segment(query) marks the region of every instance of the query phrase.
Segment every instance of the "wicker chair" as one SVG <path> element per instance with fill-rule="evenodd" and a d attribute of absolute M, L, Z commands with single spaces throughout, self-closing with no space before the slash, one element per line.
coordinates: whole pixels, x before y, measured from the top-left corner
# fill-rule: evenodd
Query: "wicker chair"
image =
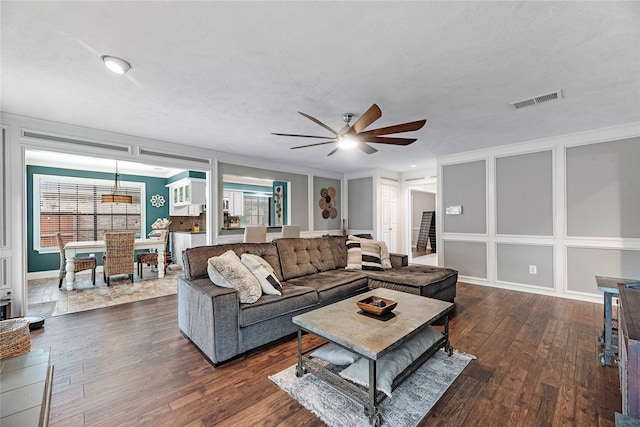
<path fill-rule="evenodd" d="M 145 264 L 158 266 L 158 254 L 155 252 L 151 252 L 149 253 L 141 253 L 137 255 L 138 271 L 138 276 L 142 278 L 143 271 L 143 267 Z M 168 242 L 169 232 L 168 230 L 161 230 L 161 235 L 159 239 L 164 241 L 165 245 L 164 246 L 165 250 L 164 271 L 166 275 L 167 266 L 169 263 L 171 258 L 170 253 L 166 251 L 166 247 Z"/>
<path fill-rule="evenodd" d="M 110 276 L 127 274 L 132 283 L 135 270 L 134 259 L 134 253 L 135 233 L 128 231 L 105 231 L 105 243 L 106 249 L 103 258 L 103 277 L 108 287 L 110 284 Z"/>
<path fill-rule="evenodd" d="M 88 257 L 84 258 L 74 257 L 74 273 L 90 269 L 92 270 L 92 282 L 95 287 L 95 272 L 97 263 L 95 257 Z M 59 284 L 59 288 L 61 288 L 64 279 L 66 275 L 66 257 L 64 245 L 66 244 L 63 240 L 62 235 L 59 231 L 56 236 L 59 247 L 60 255 L 60 263 Z"/>

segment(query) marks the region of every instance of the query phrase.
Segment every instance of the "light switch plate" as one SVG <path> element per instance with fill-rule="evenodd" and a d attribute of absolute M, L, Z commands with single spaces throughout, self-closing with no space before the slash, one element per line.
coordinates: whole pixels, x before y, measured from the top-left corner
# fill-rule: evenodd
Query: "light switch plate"
<path fill-rule="evenodd" d="M 448 206 L 450 207 L 446 207 L 445 212 L 448 215 L 458 215 L 462 214 L 462 206 Z"/>

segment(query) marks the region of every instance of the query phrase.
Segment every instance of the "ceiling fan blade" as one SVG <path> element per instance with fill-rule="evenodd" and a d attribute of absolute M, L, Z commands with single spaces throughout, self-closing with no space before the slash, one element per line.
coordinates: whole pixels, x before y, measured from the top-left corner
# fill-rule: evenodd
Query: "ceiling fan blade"
<path fill-rule="evenodd" d="M 404 146 L 409 145 L 418 139 L 410 138 L 389 137 L 377 136 L 372 137 L 364 138 L 362 140 L 363 142 L 376 143 L 388 144 Z"/>
<path fill-rule="evenodd" d="M 378 151 L 378 150 L 362 142 L 361 142 L 359 143 L 358 144 L 358 148 L 362 151 L 367 154 L 372 154 Z"/>
<path fill-rule="evenodd" d="M 375 103 L 364 113 L 363 113 L 353 125 L 352 127 L 356 133 L 360 133 L 371 124 L 375 121 L 381 117 L 382 113 L 379 107 Z"/>
<path fill-rule="evenodd" d="M 294 134 L 276 133 L 272 133 L 273 135 L 284 136 L 299 137 L 312 138 L 325 139 L 330 138 L 332 137 L 322 136 L 316 136 L 308 135 Z"/>
<path fill-rule="evenodd" d="M 327 156 L 331 156 L 332 155 L 336 152 L 338 151 L 339 147 L 334 148 L 328 155 L 327 153 Z"/>
<path fill-rule="evenodd" d="M 291 149 L 296 149 L 309 147 L 334 143 L 337 141 L 335 140 L 329 140 L 331 141 L 326 141 L 318 143 L 310 144 L 301 146 L 291 147 Z"/>
<path fill-rule="evenodd" d="M 326 129 L 332 133 L 336 136 L 339 134 L 334 130 L 328 126 L 317 119 L 305 113 L 299 111 L 297 112 L 310 120 Z"/>
<path fill-rule="evenodd" d="M 390 126 L 371 130 L 358 134 L 362 137 L 366 138 L 370 136 L 386 135 L 391 134 L 405 132 L 414 131 L 418 130 L 422 128 L 426 122 L 426 119 L 417 121 L 411 122 Z"/>

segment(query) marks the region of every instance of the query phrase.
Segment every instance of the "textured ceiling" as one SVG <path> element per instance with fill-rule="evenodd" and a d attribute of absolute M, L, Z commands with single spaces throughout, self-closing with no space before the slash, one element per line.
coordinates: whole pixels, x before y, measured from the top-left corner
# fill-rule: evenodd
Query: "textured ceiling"
<path fill-rule="evenodd" d="M 1 1 L 1 108 L 4 112 L 313 167 L 344 172 L 380 167 L 400 171 L 432 165 L 436 156 L 640 121 L 640 2 L 178 2 L 23 2 Z M 344 112 L 362 113 L 375 101 L 384 114 L 371 128 L 426 118 L 428 123 L 420 131 L 405 135 L 419 138 L 411 147 L 374 146 L 381 151 L 370 156 L 356 150 L 327 156 L 331 145 L 292 151 L 290 147 L 318 141 L 274 136 L 270 132 L 327 135 L 323 129 L 295 112 L 303 111 L 338 129 Z M 564 99 L 513 111 L 509 103 L 562 88 Z M 134 66 L 126 76 L 117 76 L 106 69 L 99 58 L 105 54 L 122 57 Z"/>

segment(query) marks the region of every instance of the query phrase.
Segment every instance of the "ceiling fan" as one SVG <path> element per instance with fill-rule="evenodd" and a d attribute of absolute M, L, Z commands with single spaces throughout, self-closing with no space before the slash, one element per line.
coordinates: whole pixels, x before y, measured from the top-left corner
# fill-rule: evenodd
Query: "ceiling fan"
<path fill-rule="evenodd" d="M 334 143 L 339 144 L 327 155 L 330 156 L 340 149 L 347 149 L 356 147 L 367 154 L 372 154 L 379 151 L 367 143 L 375 143 L 405 146 L 414 142 L 418 139 L 412 138 L 388 137 L 382 135 L 388 135 L 397 133 L 415 131 L 421 129 L 426 122 L 426 119 L 365 131 L 368 126 L 381 117 L 382 113 L 378 105 L 374 104 L 351 125 L 349 124 L 355 115 L 352 113 L 344 113 L 342 117 L 346 125 L 337 132 L 319 120 L 309 115 L 302 112 L 298 113 L 324 128 L 333 134 L 333 136 L 323 136 L 277 133 L 272 133 L 273 135 L 297 137 L 327 139 L 326 141 L 300 146 L 292 147 L 292 149 L 296 149 Z"/>

